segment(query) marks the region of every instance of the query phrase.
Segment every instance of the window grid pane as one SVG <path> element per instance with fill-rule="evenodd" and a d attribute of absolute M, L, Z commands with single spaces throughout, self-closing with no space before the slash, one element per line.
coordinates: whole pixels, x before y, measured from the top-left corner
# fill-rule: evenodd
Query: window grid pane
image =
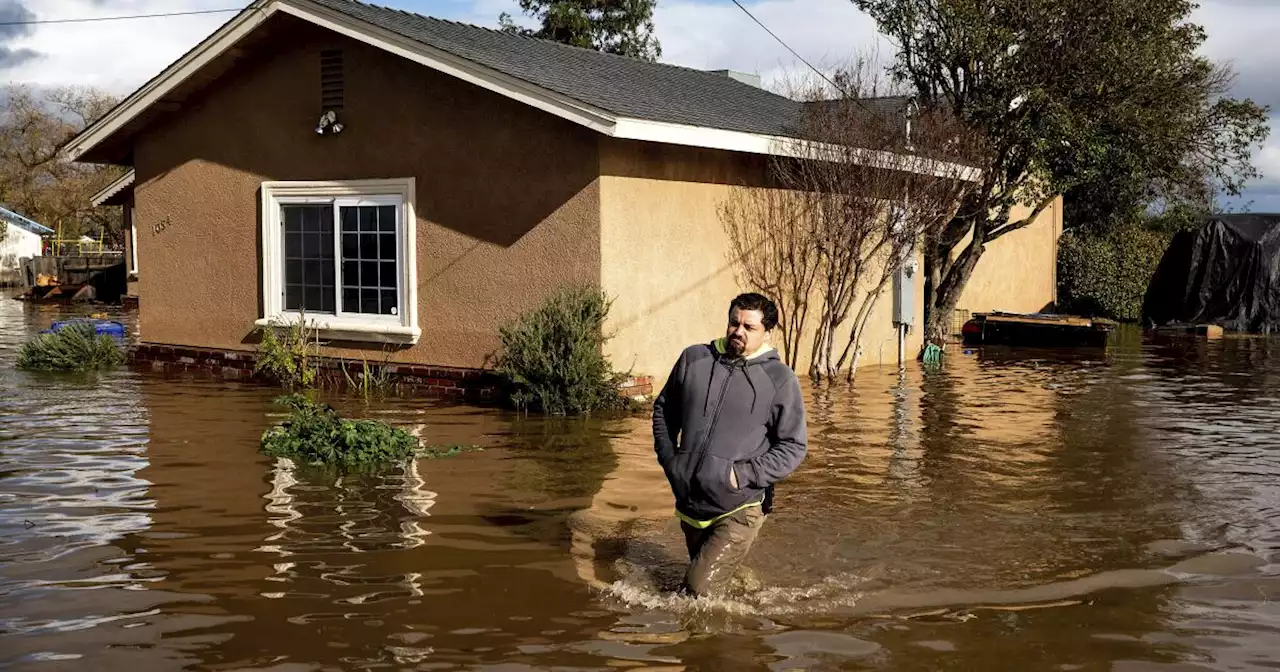
<path fill-rule="evenodd" d="M 396 258 L 396 206 L 392 205 L 340 206 L 342 265 L 342 311 L 369 314 L 398 315 L 398 272 Z"/>
<path fill-rule="evenodd" d="M 333 206 L 329 204 L 286 204 L 281 206 L 285 240 L 284 309 L 323 313 L 336 313 L 336 288 L 334 278 L 333 219 Z"/>

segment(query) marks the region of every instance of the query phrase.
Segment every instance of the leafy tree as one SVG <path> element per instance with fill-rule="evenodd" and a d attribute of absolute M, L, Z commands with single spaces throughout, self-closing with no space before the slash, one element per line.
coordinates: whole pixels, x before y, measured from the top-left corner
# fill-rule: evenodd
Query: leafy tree
<path fill-rule="evenodd" d="M 1065 191 L 1065 228 L 1099 233 L 1146 218 L 1146 211 L 1155 203 L 1161 213 L 1204 215 L 1218 209 L 1215 200 L 1218 195 L 1240 196 L 1247 182 L 1262 175 L 1252 162 L 1252 150 L 1269 136 L 1268 109 L 1250 100 L 1237 100 L 1226 97 L 1235 79 L 1231 69 L 1198 59 L 1179 82 L 1170 78 L 1166 90 L 1156 90 L 1135 113 L 1133 120 L 1106 142 L 1106 151 L 1095 177 Z"/>
<path fill-rule="evenodd" d="M 68 161 L 60 151 L 63 144 L 108 110 L 116 102 L 110 95 L 90 88 L 68 88 L 41 90 L 22 85 L 10 85 L 0 93 L 6 104 L 0 112 L 0 202 L 23 215 L 51 227 L 61 224 L 66 238 L 85 234 L 100 235 L 121 245 L 121 208 L 93 208 L 90 202 L 92 196 L 121 175 L 119 167 L 91 165 Z"/>
<path fill-rule="evenodd" d="M 504 12 L 498 17 L 503 31 L 555 41 L 576 46 L 655 62 L 661 55 L 661 46 L 654 35 L 653 14 L 657 0 L 519 0 L 522 12 L 541 21 L 541 27 L 536 30 L 525 29 L 515 24 L 510 15 Z"/>
<path fill-rule="evenodd" d="M 967 195 L 953 222 L 926 245 L 926 339 L 935 343 L 945 339 L 954 309 L 986 246 L 1034 221 L 1059 195 L 1088 184 L 1114 185 L 1122 202 L 1138 189 L 1114 181 L 1116 173 L 1136 167 L 1143 186 L 1181 183 L 1198 163 L 1213 169 L 1213 157 L 1234 156 L 1236 176 L 1250 174 L 1246 148 L 1267 134 L 1257 123 L 1245 123 L 1240 134 L 1217 135 L 1218 130 L 1238 128 L 1214 121 L 1215 114 L 1257 121 L 1259 109 L 1249 101 L 1207 102 L 1217 69 L 1196 52 L 1205 39 L 1204 29 L 1188 20 L 1196 4 L 1187 0 L 851 0 L 876 20 L 882 30 L 899 48 L 891 73 L 914 89 L 923 107 L 947 108 L 982 138 L 968 159 L 983 171 L 982 181 Z M 1013 218 L 1015 206 L 1028 206 L 1024 217 Z M 1168 96 L 1186 96 L 1189 100 L 1169 104 Z M 1160 151 L 1149 154 L 1145 148 L 1157 140 Z"/>

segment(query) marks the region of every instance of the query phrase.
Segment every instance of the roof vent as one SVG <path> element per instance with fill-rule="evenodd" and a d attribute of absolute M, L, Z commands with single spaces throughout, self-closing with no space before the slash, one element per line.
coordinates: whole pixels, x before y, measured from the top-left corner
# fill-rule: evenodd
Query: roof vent
<path fill-rule="evenodd" d="M 344 73 L 343 52 L 339 49 L 327 49 L 320 52 L 321 108 L 324 111 L 342 112 L 344 101 Z"/>
<path fill-rule="evenodd" d="M 744 83 L 757 88 L 762 88 L 761 78 L 760 75 L 741 72 L 726 69 L 724 70 L 714 70 L 709 72 L 729 77 L 731 79 Z"/>

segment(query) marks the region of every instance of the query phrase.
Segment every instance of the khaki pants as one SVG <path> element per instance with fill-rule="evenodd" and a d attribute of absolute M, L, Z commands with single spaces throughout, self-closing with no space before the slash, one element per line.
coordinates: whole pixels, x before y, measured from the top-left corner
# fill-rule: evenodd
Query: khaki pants
<path fill-rule="evenodd" d="M 681 526 L 684 533 L 690 561 L 682 590 L 697 596 L 705 596 L 722 592 L 743 562 L 767 517 L 760 506 L 751 506 L 720 520 L 706 528 L 699 529 L 682 522 Z"/>

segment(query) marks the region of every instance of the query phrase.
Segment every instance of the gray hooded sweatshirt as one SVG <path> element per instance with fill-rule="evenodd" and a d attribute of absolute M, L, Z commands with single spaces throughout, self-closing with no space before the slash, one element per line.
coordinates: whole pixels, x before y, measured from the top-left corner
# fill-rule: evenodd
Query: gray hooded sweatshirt
<path fill-rule="evenodd" d="M 678 518 L 696 527 L 706 527 L 715 521 L 750 505 L 771 506 L 773 485 L 791 474 L 805 458 L 807 447 L 805 411 L 796 376 L 771 347 L 746 358 L 726 354 L 723 338 L 711 343 L 691 346 L 681 354 L 654 405 L 653 424 L 656 454 L 674 493 Z"/>

